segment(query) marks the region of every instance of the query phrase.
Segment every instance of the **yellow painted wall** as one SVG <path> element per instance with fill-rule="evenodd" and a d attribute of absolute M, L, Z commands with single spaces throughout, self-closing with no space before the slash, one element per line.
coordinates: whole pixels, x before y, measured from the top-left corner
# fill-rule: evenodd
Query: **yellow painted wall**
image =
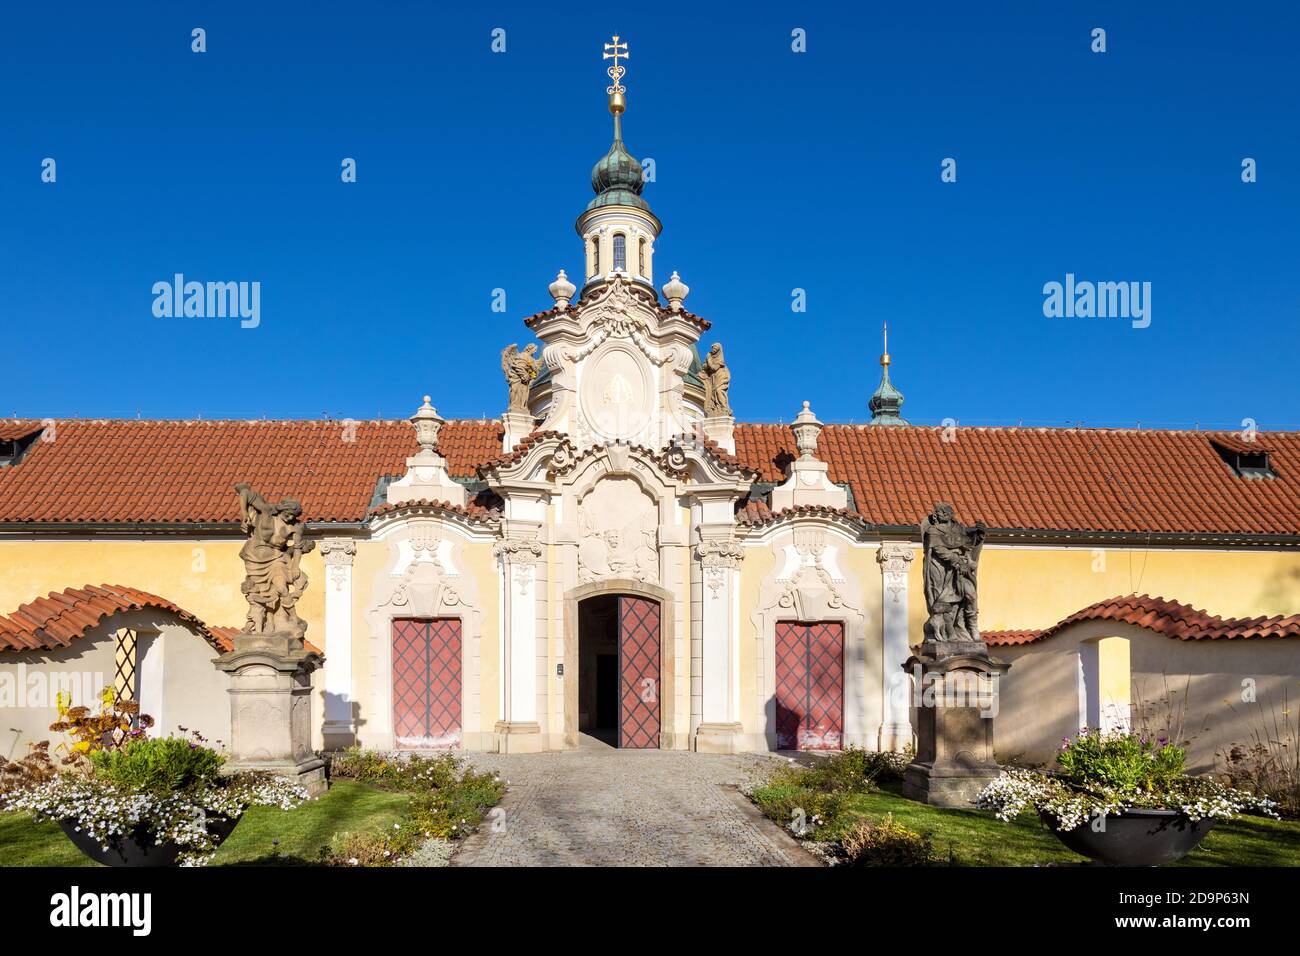
<path fill-rule="evenodd" d="M 156 537 L 148 540 L 0 538 L 0 614 L 10 614 L 21 604 L 65 588 L 107 584 L 130 586 L 163 597 L 212 626 L 243 626 L 248 605 L 240 590 L 245 568 L 238 555 L 243 538 L 179 539 Z M 303 557 L 302 566 L 311 583 L 297 608 L 308 625 L 307 638 L 320 646 L 324 641 L 323 625 L 325 568 L 319 552 L 313 551 Z"/>
<path fill-rule="evenodd" d="M 1073 549 L 1019 549 L 985 548 L 979 569 L 980 625 L 983 630 L 1044 628 L 1101 599 L 1137 592 L 1188 603 L 1226 617 L 1300 613 L 1300 553 L 1280 551 L 1107 550 Z M 919 553 L 909 587 L 921 623 L 925 615 Z"/>

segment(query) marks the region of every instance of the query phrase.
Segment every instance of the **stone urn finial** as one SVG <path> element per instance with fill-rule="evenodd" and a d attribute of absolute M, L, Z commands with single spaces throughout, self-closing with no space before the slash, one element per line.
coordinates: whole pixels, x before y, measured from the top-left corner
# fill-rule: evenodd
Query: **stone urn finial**
<path fill-rule="evenodd" d="M 802 410 L 794 420 L 790 427 L 794 435 L 796 446 L 802 458 L 808 460 L 815 458 L 819 434 L 824 426 L 810 409 L 809 401 L 804 401 Z"/>
<path fill-rule="evenodd" d="M 689 287 L 681 281 L 677 271 L 673 271 L 669 281 L 662 287 L 662 291 L 673 311 L 680 311 L 683 303 L 689 292 Z"/>
<path fill-rule="evenodd" d="M 419 455 L 426 457 L 436 454 L 436 450 L 440 431 L 442 426 L 445 422 L 438 414 L 436 410 L 431 404 L 430 395 L 424 395 L 423 404 L 410 419 L 416 433 L 416 438 L 421 450 Z"/>
<path fill-rule="evenodd" d="M 557 309 L 561 311 L 566 310 L 577 288 L 567 278 L 565 270 L 561 269 L 556 278 L 548 287 L 549 292 L 555 300 Z"/>

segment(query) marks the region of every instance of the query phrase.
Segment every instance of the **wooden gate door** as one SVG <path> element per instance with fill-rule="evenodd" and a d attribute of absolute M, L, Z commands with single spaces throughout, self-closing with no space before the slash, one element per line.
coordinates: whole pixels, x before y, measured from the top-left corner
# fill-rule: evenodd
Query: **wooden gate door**
<path fill-rule="evenodd" d="M 619 725 L 618 744 L 619 748 L 657 749 L 660 745 L 660 610 L 657 601 L 621 595 L 618 600 L 619 698 Z"/>
<path fill-rule="evenodd" d="M 843 625 L 838 622 L 810 623 L 777 622 L 775 653 L 777 743 L 780 749 L 819 750 L 841 749 L 842 744 L 843 698 Z"/>
<path fill-rule="evenodd" d="M 462 727 L 462 646 L 461 623 L 459 619 L 393 619 L 392 627 L 393 721 L 396 747 L 403 749 L 449 748 L 460 746 Z"/>

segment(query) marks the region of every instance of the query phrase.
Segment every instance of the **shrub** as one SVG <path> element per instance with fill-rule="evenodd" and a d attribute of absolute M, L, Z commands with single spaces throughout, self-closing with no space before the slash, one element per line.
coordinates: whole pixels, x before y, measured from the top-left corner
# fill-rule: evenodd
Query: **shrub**
<path fill-rule="evenodd" d="M 934 864 L 937 860 L 929 838 L 895 821 L 890 813 L 883 820 L 861 822 L 846 834 L 842 842 L 844 861 L 850 866 L 925 866 Z"/>
<path fill-rule="evenodd" d="M 65 734 L 72 738 L 72 744 L 61 744 L 58 749 L 66 751 L 62 764 L 85 770 L 85 760 L 91 753 L 123 746 L 130 742 L 144 738 L 146 731 L 155 723 L 151 716 L 140 713 L 138 703 L 117 697 L 112 687 L 106 687 L 100 694 L 98 713 L 83 706 L 70 707 L 71 697 L 60 692 L 56 699 L 58 720 L 49 726 L 51 731 Z"/>
<path fill-rule="evenodd" d="M 89 756 L 95 778 L 129 790 L 158 794 L 187 792 L 216 783 L 224 758 L 216 751 L 181 738 L 168 737 L 132 741 L 117 749 L 92 751 Z"/>
<path fill-rule="evenodd" d="M 1266 713 L 1262 704 L 1257 703 L 1248 742 L 1234 744 L 1217 755 L 1223 760 L 1227 777 L 1232 786 L 1275 801 L 1281 813 L 1289 817 L 1300 817 L 1300 715 L 1293 717 L 1289 694 L 1285 694 L 1280 707 L 1271 707 Z"/>
<path fill-rule="evenodd" d="M 1127 795 L 1143 792 L 1160 792 L 1184 774 L 1185 750 L 1164 738 L 1153 739 L 1134 733 L 1085 730 L 1072 740 L 1066 739 L 1056 757 L 1060 770 L 1060 777 L 1068 784 L 1081 788 Z"/>
<path fill-rule="evenodd" d="M 18 761 L 7 761 L 0 764 L 0 794 L 22 789 L 42 783 L 54 778 L 58 771 L 49 754 L 49 741 L 29 744 L 29 753 Z"/>
<path fill-rule="evenodd" d="M 488 809 L 497 803 L 505 789 L 497 775 L 467 768 L 452 754 L 397 756 L 353 748 L 332 758 L 331 776 L 370 784 L 385 790 L 411 793 L 408 817 L 390 830 L 375 834 L 345 834 L 333 840 L 328 861 L 338 865 L 367 866 L 391 866 L 428 839 L 456 840 L 475 832 Z"/>

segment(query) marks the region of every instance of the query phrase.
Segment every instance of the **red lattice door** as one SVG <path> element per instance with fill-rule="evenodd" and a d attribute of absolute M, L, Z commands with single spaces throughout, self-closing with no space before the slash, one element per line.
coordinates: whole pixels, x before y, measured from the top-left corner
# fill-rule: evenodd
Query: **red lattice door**
<path fill-rule="evenodd" d="M 660 745 L 660 609 L 657 602 L 641 598 L 620 596 L 618 600 L 619 696 L 619 743 L 619 748 L 657 749 Z"/>
<path fill-rule="evenodd" d="M 459 619 L 395 619 L 392 624 L 393 719 L 396 746 L 402 749 L 457 748 L 461 743 L 462 720 L 462 646 L 461 623 Z"/>
<path fill-rule="evenodd" d="M 776 685 L 776 728 L 778 749 L 821 750 L 841 749 L 842 743 L 843 701 L 843 625 L 837 622 L 807 624 L 779 621 L 776 627 L 775 669 Z"/>

